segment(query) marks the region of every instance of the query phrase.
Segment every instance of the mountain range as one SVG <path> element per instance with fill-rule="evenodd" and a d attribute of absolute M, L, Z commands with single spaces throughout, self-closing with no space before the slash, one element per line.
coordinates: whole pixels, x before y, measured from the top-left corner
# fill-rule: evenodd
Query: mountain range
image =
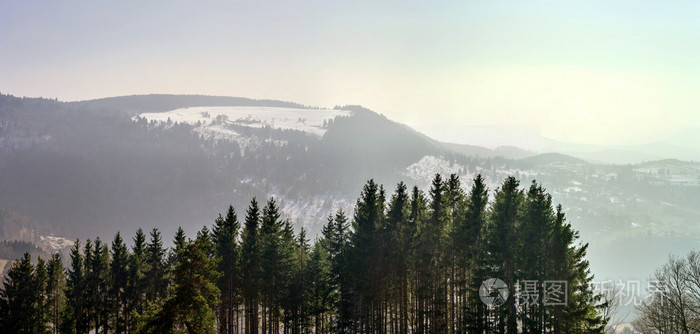
<path fill-rule="evenodd" d="M 426 190 L 434 173 L 459 175 L 466 190 L 477 173 L 484 176 L 492 192 L 508 174 L 517 177 L 525 188 L 535 179 L 551 192 L 554 202 L 562 204 L 570 222 L 590 245 L 590 263 L 599 279 L 637 278 L 644 279 L 672 253 L 682 254 L 698 245 L 700 238 L 700 163 L 670 159 L 654 160 L 675 149 L 684 160 L 696 160 L 696 152 L 668 144 L 609 148 L 551 143 L 546 153 L 507 145 L 493 149 L 480 146 L 440 142 L 366 108 L 350 105 L 324 109 L 283 101 L 192 95 L 139 95 L 73 102 L 0 95 L 0 239 L 35 242 L 60 237 L 70 240 L 109 236 L 119 231 L 130 237 L 137 227 L 160 229 L 168 239 L 180 225 L 190 234 L 211 223 L 230 204 L 242 213 L 251 197 L 276 197 L 286 218 L 316 236 L 328 215 L 340 208 L 350 213 L 364 182 L 373 179 L 391 190 L 399 180 Z M 66 244 L 54 241 L 42 245 Z"/>

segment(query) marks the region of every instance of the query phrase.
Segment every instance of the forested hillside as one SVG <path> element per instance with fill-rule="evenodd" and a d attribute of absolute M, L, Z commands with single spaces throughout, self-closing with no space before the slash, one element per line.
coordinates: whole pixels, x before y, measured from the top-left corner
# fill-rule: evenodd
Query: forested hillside
<path fill-rule="evenodd" d="M 54 100 L 0 95 L 0 227 L 5 239 L 39 243 L 52 235 L 69 239 L 55 245 L 70 246 L 70 240 L 112 236 L 118 231 L 130 236 L 140 227 L 149 230 L 156 227 L 165 235 L 173 235 L 179 225 L 191 236 L 214 219 L 216 211 L 231 204 L 242 213 L 249 198 L 275 196 L 281 213 L 297 229 L 304 227 L 311 239 L 321 233 L 328 212 L 354 210 L 357 185 L 371 178 L 382 184 L 395 184 L 402 180 L 428 192 L 434 173 L 459 175 L 466 191 L 477 174 L 481 174 L 488 189 L 496 189 L 508 175 L 526 184 L 537 178 L 564 208 L 583 239 L 593 245 L 589 253 L 593 270 L 601 279 L 642 278 L 665 261 L 668 252 L 685 253 L 700 244 L 700 163 L 672 160 L 653 161 L 634 165 L 603 165 L 552 152 L 517 160 L 492 155 L 469 156 L 454 152 L 486 152 L 479 148 L 446 146 L 384 116 L 358 106 L 337 106 L 333 109 L 312 108 L 295 103 L 224 97 L 176 95 L 127 96 L 80 102 L 61 102 Z M 216 111 L 249 108 L 244 117 L 228 119 Z M 191 122 L 179 112 L 201 110 L 197 121 Z M 277 114 L 263 118 L 274 108 Z M 56 247 L 44 247 L 46 251 L 57 251 Z"/>
<path fill-rule="evenodd" d="M 315 235 L 320 230 L 323 213 L 340 205 L 346 209 L 352 205 L 349 195 L 356 184 L 373 177 L 386 182 L 398 182 L 402 168 L 426 154 L 442 154 L 441 150 L 413 131 L 365 109 L 348 107 L 356 111 L 352 117 L 342 117 L 328 123 L 326 135 L 321 138 L 299 131 L 229 125 L 230 131 L 239 131 L 246 143 L 199 135 L 191 124 L 157 123 L 134 117 L 133 111 L 111 108 L 131 101 L 107 104 L 111 100 L 88 103 L 62 103 L 51 100 L 17 98 L 2 94 L 0 101 L 0 206 L 44 223 L 40 234 L 54 233 L 73 238 L 114 233 L 118 229 L 132 232 L 141 225 L 161 228 L 171 234 L 177 225 L 189 227 L 194 222 L 200 226 L 212 218 L 210 213 L 230 202 L 241 203 L 254 196 L 264 197 L 268 193 L 276 193 L 289 216 L 296 218 L 317 218 L 306 222 Z M 177 97 L 159 104 L 186 106 L 195 102 Z M 297 105 L 272 101 L 256 101 L 257 105 Z M 250 105 L 252 100 L 230 98 L 223 101 Z M 152 102 L 138 110 L 159 109 Z M 222 99 L 211 97 L 213 104 Z"/>
<path fill-rule="evenodd" d="M 605 306 L 600 296 L 593 294 L 586 255 L 587 245 L 577 242 L 578 234 L 566 221 L 560 206 L 554 207 L 550 195 L 536 182 L 524 190 L 516 179 L 509 177 L 490 195 L 480 174 L 474 180 L 470 191 L 464 192 L 456 174 L 444 179 L 437 174 L 427 194 L 416 187 L 409 189 L 401 181 L 391 194 L 373 180 L 365 183 L 351 218 L 341 210 L 329 214 L 321 235 L 311 243 L 303 228 L 296 233 L 290 222 L 282 218 L 274 197 L 260 204 L 253 198 L 241 218 L 232 206 L 209 227 L 204 227 L 189 239 L 181 228 L 175 233 L 171 250 L 164 246 L 161 233 L 154 228 L 148 236 L 140 229 L 130 241 L 117 232 L 110 244 L 98 238 L 75 243 L 70 255 L 70 265 L 64 269 L 59 254 L 32 265 L 29 253 L 13 264 L 0 291 L 0 331 L 7 333 L 183 333 L 491 333 L 602 333 L 606 321 L 601 314 Z M 504 281 L 509 292 L 488 290 L 489 277 Z M 560 282 L 553 295 L 546 282 Z"/>

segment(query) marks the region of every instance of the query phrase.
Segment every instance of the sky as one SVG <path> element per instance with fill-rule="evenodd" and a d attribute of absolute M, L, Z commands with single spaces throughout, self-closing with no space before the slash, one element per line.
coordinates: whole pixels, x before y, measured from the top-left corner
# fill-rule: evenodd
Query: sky
<path fill-rule="evenodd" d="M 360 104 L 440 140 L 477 144 L 517 144 L 525 138 L 541 136 L 564 142 L 600 145 L 627 145 L 642 144 L 674 138 L 700 144 L 700 71 L 700 2 L 604 1 L 331 1 L 37 1 L 1 0 L 0 5 L 0 92 L 20 96 L 40 96 L 69 101 L 124 95 L 159 93 L 222 95 L 284 100 L 322 107 L 351 104 Z"/>

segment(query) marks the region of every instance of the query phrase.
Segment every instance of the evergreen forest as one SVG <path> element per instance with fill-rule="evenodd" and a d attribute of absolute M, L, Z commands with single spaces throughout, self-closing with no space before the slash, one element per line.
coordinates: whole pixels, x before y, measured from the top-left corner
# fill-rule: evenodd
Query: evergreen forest
<path fill-rule="evenodd" d="M 243 214 L 231 207 L 194 236 L 187 236 L 181 227 L 167 247 L 159 230 L 139 231 L 130 239 L 117 233 L 110 242 L 97 238 L 76 242 L 67 260 L 55 253 L 50 258 L 32 257 L 28 252 L 9 267 L 0 290 L 0 333 L 400 333 L 604 333 L 606 301 L 591 288 L 592 278 L 586 258 L 587 246 L 567 221 L 561 206 L 554 206 L 550 194 L 537 182 L 523 187 L 515 177 L 507 177 L 497 189 L 489 190 L 479 174 L 466 192 L 456 174 L 446 177 L 436 174 L 428 192 L 399 183 L 392 193 L 370 179 L 363 187 L 352 214 L 340 211 L 330 213 L 320 234 L 311 241 L 302 227 L 297 230 L 284 218 L 274 197 L 261 204 L 254 197 Z M 497 278 L 508 286 L 498 303 L 490 303 L 494 291 L 483 285 L 491 278 Z M 546 282 L 564 282 L 555 302 L 547 298 Z"/>

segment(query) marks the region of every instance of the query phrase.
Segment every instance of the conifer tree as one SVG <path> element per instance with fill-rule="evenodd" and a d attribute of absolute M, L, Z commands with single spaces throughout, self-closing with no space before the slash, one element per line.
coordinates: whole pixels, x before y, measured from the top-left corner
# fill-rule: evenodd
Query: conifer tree
<path fill-rule="evenodd" d="M 49 332 L 48 326 L 49 316 L 47 304 L 47 295 L 46 293 L 48 281 L 48 274 L 45 260 L 39 257 L 36 264 L 33 277 L 34 281 L 33 283 L 34 295 L 34 306 L 35 310 L 32 316 L 33 320 L 33 327 L 32 332 L 43 334 Z"/>
<path fill-rule="evenodd" d="M 104 333 L 111 329 L 110 319 L 112 314 L 109 306 L 111 301 L 109 292 L 110 286 L 110 262 L 108 246 L 101 241 L 99 237 L 95 239 L 95 241 L 89 265 L 90 269 L 86 273 L 87 289 L 91 295 L 87 298 L 92 306 L 91 319 L 91 328 L 94 328 L 97 333 Z"/>
<path fill-rule="evenodd" d="M 324 233 L 323 239 L 317 239 L 314 243 L 308 258 L 308 263 L 305 270 L 304 281 L 308 285 L 306 298 L 309 316 L 313 318 L 313 328 L 315 328 L 317 333 L 326 333 L 331 332 L 334 318 L 331 313 L 334 307 L 333 302 L 334 298 L 338 298 L 338 294 L 333 290 L 330 255 L 328 252 L 328 245 L 329 241 Z M 332 222 L 333 218 L 331 216 L 328 220 Z M 303 238 L 300 233 L 300 241 Z M 329 224 L 324 227 L 325 231 Z"/>
<path fill-rule="evenodd" d="M 168 258 L 168 263 L 167 267 L 168 269 L 168 284 L 171 285 L 173 284 L 172 270 L 173 272 L 178 259 L 177 257 L 180 251 L 186 246 L 187 240 L 185 233 L 181 226 L 179 226 L 173 239 L 174 247 L 170 250 Z"/>
<path fill-rule="evenodd" d="M 88 332 L 88 323 L 87 310 L 89 306 L 86 299 L 86 279 L 84 271 L 84 260 L 81 251 L 81 243 L 77 239 L 70 253 L 71 263 L 71 267 L 68 272 L 66 294 L 68 303 L 67 312 L 65 313 L 61 328 L 61 332 L 67 332 L 80 334 Z"/>
<path fill-rule="evenodd" d="M 442 243 L 442 247 L 443 261 L 446 273 L 446 282 L 443 294 L 446 295 L 446 309 L 444 318 L 447 324 L 447 332 L 454 333 L 457 328 L 457 316 L 459 307 L 457 297 L 458 263 L 457 240 L 459 237 L 457 233 L 457 228 L 459 223 L 459 219 L 465 209 L 465 195 L 461 188 L 461 182 L 459 178 L 456 174 L 451 174 L 449 178 L 444 183 L 444 222 L 443 231 L 444 239 Z"/>
<path fill-rule="evenodd" d="M 478 290 L 483 281 L 488 278 L 485 272 L 485 258 L 484 233 L 487 217 L 488 191 L 481 175 L 477 175 L 472 186 L 464 216 L 457 229 L 462 239 L 457 241 L 462 255 L 464 269 L 463 276 L 465 286 L 461 290 L 463 302 L 462 326 L 469 332 L 483 332 L 486 326 L 485 311 L 485 306 L 479 298 Z"/>
<path fill-rule="evenodd" d="M 219 270 L 222 274 L 218 282 L 218 287 L 221 292 L 221 302 L 219 305 L 218 321 L 219 319 L 219 333 L 233 333 L 236 326 L 240 289 L 240 250 L 237 242 L 240 226 L 238 219 L 233 206 L 229 206 L 227 213 L 225 218 L 220 215 L 216 220 L 213 232 L 216 254 L 219 259 Z"/>
<path fill-rule="evenodd" d="M 147 316 L 139 332 L 144 333 L 206 333 L 213 334 L 215 330 L 216 310 L 220 293 L 216 283 L 220 276 L 217 270 L 218 261 L 208 255 L 212 246 L 210 240 L 200 233 L 200 236 L 193 241 L 186 242 L 177 255 L 178 260 L 174 272 L 174 284 L 172 294 L 166 299 L 161 307 Z"/>
<path fill-rule="evenodd" d="M 427 317 L 429 312 L 427 302 L 429 299 L 429 283 L 426 282 L 426 272 L 427 266 L 430 262 L 430 254 L 425 252 L 427 243 L 427 234 L 426 230 L 427 218 L 427 201 L 423 193 L 414 185 L 412 192 L 410 205 L 411 209 L 406 231 L 404 233 L 406 240 L 406 247 L 409 251 L 410 258 L 409 267 L 411 279 L 412 300 L 411 304 L 414 311 L 412 327 L 412 331 L 422 333 L 427 332 Z"/>
<path fill-rule="evenodd" d="M 129 255 L 128 262 L 128 279 L 126 293 L 128 301 L 125 312 L 127 313 L 131 322 L 129 326 L 132 328 L 138 325 L 134 322 L 144 313 L 146 306 L 146 278 L 145 273 L 147 269 L 146 264 L 147 251 L 146 238 L 145 234 L 141 228 L 138 228 L 133 239 L 133 243 L 132 250 Z"/>
<path fill-rule="evenodd" d="M 162 241 L 160 232 L 155 227 L 150 234 L 150 239 L 147 245 L 146 256 L 146 262 L 144 275 L 146 280 L 145 287 L 146 301 L 156 302 L 156 303 L 166 297 L 168 284 L 167 277 L 167 268 L 164 262 L 165 252 Z"/>
<path fill-rule="evenodd" d="M 263 209 L 260 232 L 262 279 L 261 283 L 262 291 L 262 332 L 279 332 L 280 309 L 282 305 L 282 297 L 288 294 L 288 289 L 290 282 L 295 243 L 293 232 L 288 222 L 283 223 L 280 219 L 280 214 L 275 200 L 271 197 Z"/>
<path fill-rule="evenodd" d="M 205 225 L 197 232 L 196 239 L 201 239 L 205 241 L 204 245 L 209 246 L 205 249 L 209 257 L 213 257 L 215 254 L 215 250 L 211 232 L 209 230 L 207 226 Z"/>
<path fill-rule="evenodd" d="M 578 245 L 574 243 L 579 239 L 579 235 L 566 221 L 561 205 L 557 205 L 552 235 L 550 239 L 550 248 L 555 252 L 549 260 L 553 268 L 552 275 L 557 280 L 563 280 L 568 282 L 567 301 L 566 307 L 557 307 L 554 311 L 553 329 L 555 333 L 567 331 L 585 333 L 602 333 L 608 320 L 604 318 L 595 309 L 601 305 L 601 296 L 593 292 L 591 284 L 593 279 L 588 262 L 585 258 L 588 247 L 587 243 Z"/>
<path fill-rule="evenodd" d="M 0 290 L 0 329 L 5 333 L 36 333 L 37 327 L 37 316 L 40 306 L 40 293 L 36 290 L 37 286 L 37 281 L 36 277 L 29 253 L 25 253 L 22 258 L 13 262 L 3 281 L 3 286 Z"/>
<path fill-rule="evenodd" d="M 262 333 L 272 332 L 273 323 L 279 316 L 278 312 L 277 297 L 281 292 L 282 284 L 281 261 L 280 257 L 282 253 L 280 216 L 273 198 L 270 198 L 263 210 L 260 232 L 261 248 L 261 259 L 262 279 L 261 283 L 262 321 Z"/>
<path fill-rule="evenodd" d="M 117 334 L 122 333 L 127 333 L 131 318 L 128 312 L 129 296 L 127 293 L 128 285 L 128 272 L 129 252 L 119 232 L 117 232 L 112 243 L 111 251 L 110 278 L 111 311 L 113 323 L 112 327 Z"/>
<path fill-rule="evenodd" d="M 445 200 L 445 185 L 441 178 L 440 174 L 435 174 L 430 191 L 431 200 L 430 211 L 430 216 L 426 230 L 428 231 L 428 250 L 431 254 L 432 258 L 429 264 L 429 268 L 432 272 L 429 273 L 432 291 L 430 293 L 432 301 L 431 302 L 430 326 L 432 331 L 441 333 L 447 331 L 447 324 L 446 320 L 447 312 L 447 278 L 445 277 L 446 265 L 445 256 L 446 230 L 447 210 Z"/>
<path fill-rule="evenodd" d="M 378 231 L 383 213 L 383 198 L 381 188 L 371 179 L 364 187 L 360 197 L 357 202 L 353 222 L 353 233 L 351 237 L 351 271 L 347 274 L 351 274 L 354 293 L 354 320 L 357 331 L 364 332 L 378 332 L 381 325 L 380 309 L 381 305 L 381 291 L 379 287 L 381 280 L 379 266 L 379 248 Z"/>
<path fill-rule="evenodd" d="M 257 201 L 253 198 L 246 212 L 244 227 L 242 232 L 241 261 L 243 275 L 242 280 L 242 293 L 244 298 L 245 308 L 245 332 L 250 334 L 254 333 L 258 333 L 258 305 L 260 294 L 261 268 L 260 269 L 261 253 L 261 242 L 259 234 L 260 230 L 260 212 Z"/>
<path fill-rule="evenodd" d="M 408 269 L 409 251 L 406 247 L 404 240 L 408 217 L 409 209 L 409 201 L 405 184 L 400 182 L 391 198 L 384 226 L 384 250 L 385 262 L 388 268 L 388 273 L 387 275 L 390 280 L 391 297 L 390 304 L 392 305 L 389 311 L 390 315 L 390 332 L 395 333 L 403 332 L 404 333 L 408 332 L 408 299 L 409 295 L 408 290 Z"/>
<path fill-rule="evenodd" d="M 283 252 L 284 256 L 288 262 L 285 266 L 286 268 L 284 294 L 280 300 L 280 305 L 283 310 L 283 322 L 285 331 L 293 333 L 302 333 L 311 326 L 311 318 L 313 311 L 312 279 L 309 275 L 310 257 L 310 246 L 307 239 L 305 229 L 302 228 L 298 236 L 294 238 L 293 231 L 290 223 L 287 220 L 284 225 L 283 234 Z M 318 327 L 316 332 L 320 332 L 322 328 Z"/>
<path fill-rule="evenodd" d="M 84 293 L 86 305 L 96 305 L 97 299 L 96 287 L 98 283 L 98 280 L 93 273 L 94 253 L 92 241 L 88 238 L 85 243 L 83 253 L 84 259 L 83 263 L 84 267 L 83 270 L 85 282 L 84 283 L 85 291 Z M 85 310 L 86 312 L 87 331 L 93 331 L 96 325 L 96 315 L 97 309 L 94 307 L 89 307 Z"/>
<path fill-rule="evenodd" d="M 516 261 L 520 250 L 518 246 L 521 242 L 518 238 L 518 232 L 520 227 L 521 213 L 524 197 L 523 192 L 519 188 L 519 182 L 513 177 L 507 177 L 500 188 L 496 190 L 494 203 L 489 212 L 489 219 L 487 223 L 487 233 L 485 237 L 484 246 L 489 254 L 486 264 L 488 269 L 486 276 L 502 279 L 507 285 L 511 291 L 515 291 L 516 282 L 521 279 L 520 271 L 523 267 Z M 494 320 L 497 324 L 497 330 L 503 333 L 517 333 L 517 314 L 515 296 L 510 296 L 506 304 L 495 311 Z"/>
<path fill-rule="evenodd" d="M 522 239 L 519 243 L 520 248 L 518 252 L 520 256 L 519 266 L 521 267 L 523 280 L 537 282 L 538 293 L 542 288 L 541 283 L 550 278 L 550 269 L 547 265 L 550 253 L 547 247 L 534 247 L 530 245 L 547 245 L 554 220 L 554 214 L 550 195 L 546 193 L 544 188 L 533 181 L 526 193 L 523 219 L 519 233 Z M 523 314 L 523 327 L 525 332 L 542 332 L 551 325 L 547 316 L 547 307 L 541 303 L 531 303 L 526 305 Z"/>
<path fill-rule="evenodd" d="M 333 326 L 337 332 L 344 333 L 350 331 L 351 325 L 353 306 L 352 283 L 350 267 L 352 265 L 349 254 L 350 248 L 350 236 L 348 219 L 342 210 L 338 210 L 334 216 L 329 216 L 327 224 L 323 230 L 323 245 L 329 257 L 330 267 L 329 289 L 331 294 L 333 314 L 335 319 Z"/>
<path fill-rule="evenodd" d="M 48 321 L 50 325 L 50 333 L 54 334 L 58 334 L 62 315 L 66 306 L 65 294 L 66 284 L 66 271 L 64 269 L 60 253 L 53 254 L 47 265 L 47 281 L 46 292 L 47 298 L 46 303 L 46 307 L 48 314 Z"/>
<path fill-rule="evenodd" d="M 176 232 L 176 234 L 174 238 L 174 241 L 175 251 L 183 249 L 187 242 L 186 237 L 184 231 L 181 226 L 179 226 Z"/>

